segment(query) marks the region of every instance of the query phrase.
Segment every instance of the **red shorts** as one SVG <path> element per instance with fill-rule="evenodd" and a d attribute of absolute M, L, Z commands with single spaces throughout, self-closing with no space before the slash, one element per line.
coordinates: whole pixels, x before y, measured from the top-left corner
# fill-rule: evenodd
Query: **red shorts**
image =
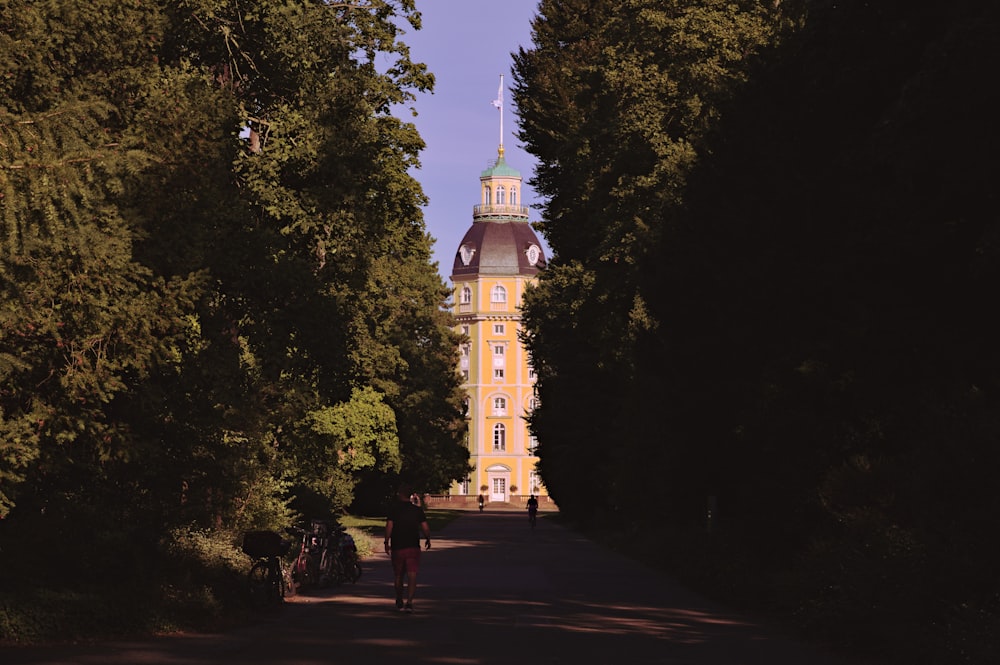
<path fill-rule="evenodd" d="M 419 569 L 419 562 L 421 551 L 419 547 L 410 547 L 412 548 L 394 549 L 391 556 L 393 568 L 395 575 L 399 576 L 406 572 L 416 574 Z"/>

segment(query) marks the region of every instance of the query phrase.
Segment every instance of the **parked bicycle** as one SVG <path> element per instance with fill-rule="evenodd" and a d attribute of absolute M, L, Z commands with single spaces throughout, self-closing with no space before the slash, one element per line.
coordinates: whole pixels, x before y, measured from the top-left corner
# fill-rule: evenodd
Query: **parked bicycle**
<path fill-rule="evenodd" d="M 332 551 L 331 576 L 335 584 L 340 584 L 345 582 L 356 583 L 363 573 L 358 554 L 356 544 L 352 536 L 340 524 L 335 524 L 333 528 Z"/>
<path fill-rule="evenodd" d="M 286 596 L 294 595 L 295 587 L 291 579 L 290 573 L 281 558 L 291 550 L 291 540 L 283 539 L 279 533 L 271 531 L 252 531 L 244 534 L 242 551 L 254 559 L 248 577 L 250 600 L 254 606 L 260 608 L 281 603 Z"/>
<path fill-rule="evenodd" d="M 362 571 L 354 540 L 341 525 L 324 520 L 313 519 L 307 529 L 298 528 L 289 530 L 301 536 L 301 545 L 299 554 L 293 568 L 293 580 L 302 587 L 323 588 L 348 582 L 355 582 L 360 578 Z"/>

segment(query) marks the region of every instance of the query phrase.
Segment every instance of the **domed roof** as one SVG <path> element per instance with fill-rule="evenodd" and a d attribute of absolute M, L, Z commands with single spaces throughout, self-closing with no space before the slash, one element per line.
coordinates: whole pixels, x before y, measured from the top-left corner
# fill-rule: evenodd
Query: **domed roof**
<path fill-rule="evenodd" d="M 511 275 L 534 276 L 545 267 L 546 260 L 537 236 L 527 221 L 475 221 L 462 239 L 455 257 L 451 278 L 468 277 L 479 275 Z"/>
<path fill-rule="evenodd" d="M 481 173 L 481 179 L 496 177 L 512 177 L 520 179 L 521 175 L 519 171 L 508 165 L 505 160 L 502 154 L 498 158 L 495 163 Z"/>

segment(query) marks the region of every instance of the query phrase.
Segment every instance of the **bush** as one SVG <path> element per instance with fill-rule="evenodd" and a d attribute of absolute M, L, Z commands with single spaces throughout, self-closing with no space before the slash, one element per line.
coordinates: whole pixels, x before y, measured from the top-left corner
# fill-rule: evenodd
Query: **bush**
<path fill-rule="evenodd" d="M 12 644 L 98 640 L 186 629 L 196 630 L 219 629 L 242 621 L 246 616 L 246 575 L 251 560 L 235 546 L 233 536 L 227 533 L 191 530 L 176 530 L 164 535 L 160 548 L 153 552 L 117 549 L 114 560 L 131 556 L 144 559 L 129 566 L 106 565 L 107 570 L 99 578 L 79 574 L 68 587 L 63 580 L 47 589 L 43 584 L 54 584 L 51 577 L 37 577 L 34 584 L 6 585 L 0 596 L 0 642 Z M 16 556 L 5 560 L 7 566 L 17 570 Z"/>

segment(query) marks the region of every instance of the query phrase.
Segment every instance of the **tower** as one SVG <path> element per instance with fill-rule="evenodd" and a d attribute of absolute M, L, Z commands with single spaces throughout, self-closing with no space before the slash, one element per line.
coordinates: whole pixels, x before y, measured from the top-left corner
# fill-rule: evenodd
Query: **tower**
<path fill-rule="evenodd" d="M 469 434 L 470 463 L 475 467 L 470 478 L 455 489 L 462 494 L 478 494 L 485 485 L 489 501 L 509 501 L 513 495 L 546 494 L 536 471 L 535 440 L 531 437 L 525 417 L 537 404 L 534 388 L 535 378 L 527 353 L 517 337 L 521 327 L 520 303 L 526 287 L 546 264 L 539 240 L 528 222 L 528 207 L 520 204 L 522 176 L 505 162 L 502 142 L 495 162 L 480 174 L 480 203 L 473 208 L 473 222 L 457 248 L 451 276 L 458 329 L 467 337 L 461 349 L 461 371 L 464 378 Z"/>

